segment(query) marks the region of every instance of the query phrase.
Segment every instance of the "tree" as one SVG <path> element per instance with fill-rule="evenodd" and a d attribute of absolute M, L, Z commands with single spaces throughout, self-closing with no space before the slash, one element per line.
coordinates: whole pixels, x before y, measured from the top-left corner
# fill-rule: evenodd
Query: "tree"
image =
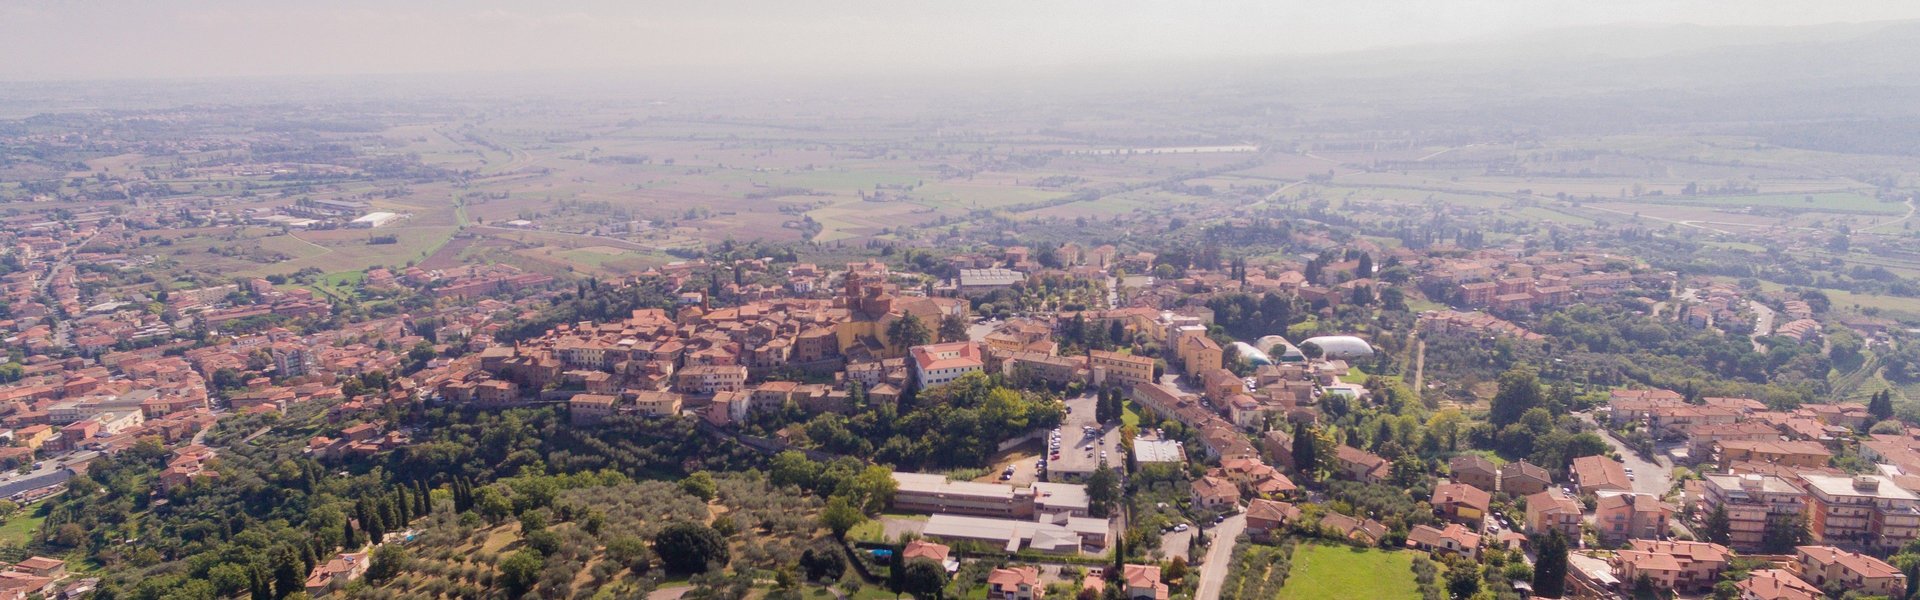
<path fill-rule="evenodd" d="M 282 547 L 276 554 L 272 575 L 273 587 L 283 595 L 294 590 L 303 590 L 306 577 L 309 572 L 297 553 L 290 548 Z"/>
<path fill-rule="evenodd" d="M 1500 375 L 1498 382 L 1498 391 L 1490 403 L 1489 420 L 1496 428 L 1502 428 L 1517 421 L 1530 409 L 1543 405 L 1543 393 L 1537 377 L 1537 372 L 1529 366 L 1521 365 L 1513 368 Z"/>
<path fill-rule="evenodd" d="M 1318 468 L 1318 460 L 1316 444 L 1317 431 L 1310 425 L 1303 425 L 1295 427 L 1292 443 L 1292 455 L 1294 468 L 1304 479 L 1311 481 Z"/>
<path fill-rule="evenodd" d="M 902 590 L 920 600 L 940 600 L 944 594 L 944 589 L 948 582 L 948 575 L 943 565 L 928 559 L 918 558 L 907 563 L 903 570 L 902 579 Z"/>
<path fill-rule="evenodd" d="M 917 315 L 909 313 L 888 325 L 886 333 L 889 348 L 896 350 L 903 350 L 910 347 L 928 344 L 932 338 L 932 333 Z"/>
<path fill-rule="evenodd" d="M 1730 542 L 1730 518 L 1723 504 L 1716 504 L 1713 509 L 1705 518 L 1702 529 L 1702 534 L 1706 541 L 1725 545 Z"/>
<path fill-rule="evenodd" d="M 938 338 L 943 342 L 965 341 L 969 339 L 967 330 L 968 325 L 964 317 L 958 314 L 950 314 L 943 317 L 940 322 L 938 332 Z"/>
<path fill-rule="evenodd" d="M 843 553 L 831 543 L 815 543 L 807 548 L 802 554 L 799 560 L 799 565 L 809 580 L 829 582 L 838 580 L 844 573 L 847 565 Z"/>
<path fill-rule="evenodd" d="M 381 544 L 373 550 L 365 577 L 374 582 L 382 582 L 408 569 L 411 563 L 411 557 L 408 550 L 404 546 L 397 544 Z"/>
<path fill-rule="evenodd" d="M 1559 530 L 1554 530 L 1540 546 L 1533 569 L 1532 585 L 1536 595 L 1551 598 L 1560 598 L 1564 593 L 1568 559 L 1568 547 L 1563 535 Z"/>
<path fill-rule="evenodd" d="M 1803 512 L 1769 517 L 1763 530 L 1762 545 L 1764 553 L 1778 554 L 1791 552 L 1796 547 L 1809 543 L 1810 537 L 1807 517 Z"/>
<path fill-rule="evenodd" d="M 1117 474 L 1103 462 L 1087 478 L 1086 491 L 1090 509 L 1096 517 L 1106 517 L 1114 503 L 1120 499 L 1120 488 Z"/>
<path fill-rule="evenodd" d="M 730 559 L 729 551 L 724 539 L 716 530 L 704 524 L 678 521 L 663 528 L 654 536 L 653 549 L 669 572 L 684 574 L 705 573 L 711 565 L 726 565 Z"/>
<path fill-rule="evenodd" d="M 234 596 L 247 589 L 250 583 L 249 572 L 247 568 L 241 564 L 225 563 L 212 567 L 208 572 L 207 577 L 216 592 L 224 597 Z"/>
<path fill-rule="evenodd" d="M 620 535 L 608 541 L 605 548 L 605 553 L 606 558 L 635 572 L 640 573 L 645 571 L 649 557 L 645 544 L 640 538 L 630 535 Z"/>
<path fill-rule="evenodd" d="M 1446 573 L 1447 587 L 1452 597 L 1464 599 L 1472 598 L 1480 592 L 1482 582 L 1477 564 L 1466 560 L 1461 560 L 1451 563 Z"/>
<path fill-rule="evenodd" d="M 1868 405 L 1867 409 L 1875 422 L 1892 419 L 1894 412 L 1889 390 L 1882 390 L 1872 396 Z"/>
<path fill-rule="evenodd" d="M 1183 580 L 1188 571 L 1188 567 L 1184 558 L 1176 556 L 1169 563 L 1164 573 L 1164 580 L 1171 582 Z"/>
<path fill-rule="evenodd" d="M 887 467 L 876 465 L 869 465 L 854 476 L 842 480 L 834 494 L 847 498 L 849 503 L 869 515 L 877 514 L 889 504 L 897 490 L 898 484 Z"/>
<path fill-rule="evenodd" d="M 499 562 L 499 581 L 509 592 L 508 596 L 515 598 L 522 596 L 537 583 L 543 564 L 543 559 L 531 549 L 523 549 L 510 554 Z"/>
<path fill-rule="evenodd" d="M 712 501 L 717 493 L 717 486 L 711 474 L 705 471 L 698 471 L 682 479 L 679 484 L 681 488 L 689 494 L 704 501 Z"/>
<path fill-rule="evenodd" d="M 473 505 L 480 515 L 491 522 L 498 522 L 512 514 L 513 510 L 512 502 L 494 486 L 485 486 L 473 492 Z"/>
<path fill-rule="evenodd" d="M 844 538 L 847 532 L 853 527 L 866 520 L 866 516 L 860 510 L 843 497 L 836 496 L 829 499 L 821 514 L 822 524 L 828 528 L 836 538 Z"/>

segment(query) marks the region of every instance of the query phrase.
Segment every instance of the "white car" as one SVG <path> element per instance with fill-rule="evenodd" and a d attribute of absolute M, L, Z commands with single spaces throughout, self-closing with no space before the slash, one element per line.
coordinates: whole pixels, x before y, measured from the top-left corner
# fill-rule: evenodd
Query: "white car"
<path fill-rule="evenodd" d="M 1185 523 L 1182 523 L 1175 526 L 1174 531 L 1177 532 L 1184 532 L 1190 529 L 1189 525 Z"/>

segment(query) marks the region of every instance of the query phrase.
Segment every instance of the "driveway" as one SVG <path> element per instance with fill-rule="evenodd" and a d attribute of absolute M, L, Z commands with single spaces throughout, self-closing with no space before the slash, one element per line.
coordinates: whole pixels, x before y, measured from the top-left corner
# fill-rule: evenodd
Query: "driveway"
<path fill-rule="evenodd" d="M 1176 557 L 1191 563 L 1193 558 L 1188 553 L 1195 530 L 1189 529 L 1188 531 L 1182 532 L 1169 531 L 1162 534 L 1160 551 L 1166 561 Z"/>
<path fill-rule="evenodd" d="M 1206 560 L 1201 568 L 1200 581 L 1195 596 L 1196 600 L 1218 600 L 1223 584 L 1231 563 L 1231 557 L 1237 538 L 1244 530 L 1246 517 L 1244 511 L 1234 514 L 1208 532 L 1211 544 L 1207 547 Z"/>

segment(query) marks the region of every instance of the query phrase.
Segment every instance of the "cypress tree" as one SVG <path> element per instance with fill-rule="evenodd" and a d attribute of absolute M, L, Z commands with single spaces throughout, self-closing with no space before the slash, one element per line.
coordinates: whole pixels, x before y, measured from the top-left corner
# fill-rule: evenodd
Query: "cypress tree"
<path fill-rule="evenodd" d="M 274 597 L 282 597 L 289 595 L 298 590 L 303 590 L 306 576 L 311 570 L 302 568 L 301 559 L 293 550 L 283 547 L 276 555 L 273 577 L 273 587 Z"/>
<path fill-rule="evenodd" d="M 273 596 L 271 586 L 263 575 L 263 569 L 257 566 L 249 571 L 249 595 L 251 600 L 272 600 Z"/>
<path fill-rule="evenodd" d="M 1316 443 L 1317 434 L 1311 425 L 1303 425 L 1295 428 L 1293 437 L 1292 454 L 1295 469 L 1304 479 L 1311 480 L 1318 467 L 1318 461 Z"/>
<path fill-rule="evenodd" d="M 1536 595 L 1551 598 L 1558 598 L 1564 596 L 1567 567 L 1568 546 L 1560 530 L 1554 530 L 1542 544 L 1535 563 L 1532 584 Z"/>

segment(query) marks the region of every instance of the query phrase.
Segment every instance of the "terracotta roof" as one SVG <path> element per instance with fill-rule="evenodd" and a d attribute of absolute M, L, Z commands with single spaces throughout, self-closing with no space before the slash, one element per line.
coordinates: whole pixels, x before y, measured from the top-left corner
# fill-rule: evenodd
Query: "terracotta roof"
<path fill-rule="evenodd" d="M 1039 584 L 1039 571 L 1031 567 L 1018 567 L 1009 569 L 1005 568 L 992 570 L 987 578 L 987 583 L 996 588 L 1016 588 L 1023 584 L 1036 589 Z"/>
<path fill-rule="evenodd" d="M 1595 488 L 1600 487 L 1611 487 L 1622 490 L 1632 490 L 1632 482 L 1626 476 L 1623 465 L 1617 461 L 1604 456 L 1595 455 L 1573 459 L 1572 470 L 1581 487 Z"/>
<path fill-rule="evenodd" d="M 1821 564 L 1838 564 L 1849 571 L 1867 578 L 1886 578 L 1900 576 L 1900 570 L 1885 562 L 1868 555 L 1843 550 L 1829 546 L 1801 546 L 1796 549 L 1801 555 Z"/>
<path fill-rule="evenodd" d="M 1491 497 L 1490 493 L 1470 485 L 1457 483 L 1444 483 L 1436 486 L 1431 498 L 1431 503 L 1437 506 L 1451 504 L 1459 504 L 1478 509 L 1485 510 L 1490 505 Z"/>
<path fill-rule="evenodd" d="M 1741 591 L 1743 598 L 1750 598 L 1754 600 L 1820 600 L 1826 596 L 1823 591 L 1788 571 L 1777 569 L 1763 569 L 1750 572 L 1749 578 L 1736 584 Z"/>
<path fill-rule="evenodd" d="M 949 556 L 950 548 L 944 545 L 920 540 L 914 540 L 905 546 L 902 553 L 903 559 L 923 558 L 943 563 Z"/>

